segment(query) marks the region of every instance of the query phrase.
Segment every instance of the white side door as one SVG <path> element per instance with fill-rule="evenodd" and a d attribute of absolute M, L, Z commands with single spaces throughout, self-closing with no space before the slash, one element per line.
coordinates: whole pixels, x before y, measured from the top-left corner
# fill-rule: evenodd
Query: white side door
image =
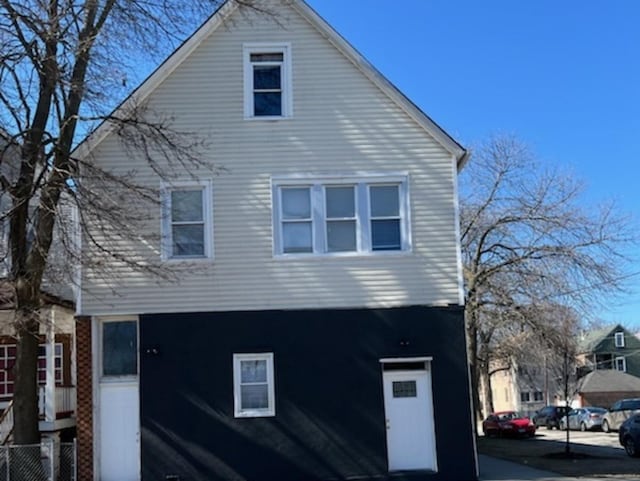
<path fill-rule="evenodd" d="M 139 392 L 138 383 L 126 383 L 101 383 L 100 390 L 100 425 L 99 436 L 100 458 L 100 481 L 138 481 L 140 477 Z"/>
<path fill-rule="evenodd" d="M 429 369 L 405 371 L 383 370 L 383 382 L 387 435 L 387 446 L 389 471 L 410 470 L 419 470 L 426 469 L 436 471 L 437 466 L 431 382 L 431 377 Z"/>
<path fill-rule="evenodd" d="M 120 318 L 99 321 L 99 375 L 97 417 L 97 469 L 100 481 L 139 481 L 141 477 L 140 450 L 140 409 L 138 368 L 139 364 L 138 353 L 138 319 Z"/>

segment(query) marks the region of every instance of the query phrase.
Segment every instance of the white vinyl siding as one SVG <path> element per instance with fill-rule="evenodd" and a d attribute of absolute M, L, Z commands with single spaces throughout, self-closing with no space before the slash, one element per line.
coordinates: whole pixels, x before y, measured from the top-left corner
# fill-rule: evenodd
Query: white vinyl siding
<path fill-rule="evenodd" d="M 235 17 L 231 24 L 217 30 L 148 97 L 150 111 L 172 112 L 177 130 L 204 134 L 211 148 L 202 153 L 202 161 L 219 170 L 212 193 L 214 210 L 212 232 L 216 263 L 198 263 L 196 268 L 180 275 L 180 283 L 167 282 L 115 263 L 121 275 L 120 279 L 102 278 L 98 272 L 84 271 L 83 286 L 92 295 L 85 295 L 81 306 L 82 314 L 115 314 L 228 310 L 372 307 L 459 304 L 459 295 L 455 205 L 455 158 L 294 10 L 285 10 L 278 20 L 287 22 L 282 30 L 267 15 L 254 18 Z M 292 256 L 284 262 L 274 254 L 272 179 L 304 175 L 316 178 L 356 176 L 372 172 L 385 174 L 408 173 L 410 250 L 387 255 Z M 244 114 L 243 44 L 265 42 L 291 44 L 292 91 L 296 114 L 285 122 L 246 121 Z M 132 170 L 131 159 L 123 150 L 117 136 L 107 137 L 92 153 L 99 164 L 123 175 Z M 157 256 L 161 245 L 151 242 L 134 246 L 123 244 L 122 251 L 145 257 Z M 157 190 L 159 180 L 152 169 L 136 163 L 138 178 Z M 160 218 L 148 224 L 157 231 Z"/>

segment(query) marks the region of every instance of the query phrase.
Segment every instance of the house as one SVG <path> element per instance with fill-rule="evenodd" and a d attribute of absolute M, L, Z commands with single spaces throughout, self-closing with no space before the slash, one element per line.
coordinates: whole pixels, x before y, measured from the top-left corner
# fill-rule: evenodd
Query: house
<path fill-rule="evenodd" d="M 51 250 L 50 263 L 45 273 L 41 295 L 39 339 L 40 343 L 37 370 L 39 390 L 39 429 L 43 438 L 58 441 L 71 441 L 75 434 L 75 409 L 76 393 L 74 295 L 68 276 L 68 259 L 58 247 L 61 231 L 58 227 L 54 234 L 54 245 Z M 11 443 L 13 431 L 13 397 L 15 376 L 14 365 L 16 360 L 15 317 L 15 299 L 13 287 L 7 280 L 11 264 L 9 245 L 8 213 L 12 207 L 9 194 L 4 188 L 0 190 L 0 411 L 0 445 Z M 5 179 L 14 180 L 19 171 L 17 146 L 5 131 L 0 130 L 0 171 Z M 60 208 L 69 214 L 64 201 Z"/>
<path fill-rule="evenodd" d="M 138 245 L 119 240 L 119 252 L 147 256 L 181 272 L 177 280 L 155 278 L 114 262 L 121 275 L 107 278 L 84 266 L 77 318 L 78 354 L 78 474 L 80 480 L 327 480 L 332 479 L 473 480 L 477 473 L 463 311 L 462 276 L 458 234 L 457 173 L 466 160 L 466 151 L 383 77 L 302 0 L 266 1 L 277 16 L 239 10 L 229 1 L 134 92 L 132 98 L 174 118 L 178 130 L 206 135 L 211 145 L 201 162 L 225 168 L 215 176 L 204 168 L 198 178 L 188 175 L 167 181 L 121 146 L 117 133 L 104 124 L 77 151 L 116 176 L 135 171 L 136 180 L 160 191 L 161 206 L 140 232 Z"/>
<path fill-rule="evenodd" d="M 514 410 L 526 416 L 531 417 L 539 410 L 549 404 L 557 404 L 562 402 L 559 395 L 560 389 L 555 378 L 544 365 L 514 362 L 509 368 L 495 371 L 491 379 L 491 385 L 494 411 L 503 411 Z"/>
<path fill-rule="evenodd" d="M 627 373 L 640 378 L 640 357 L 638 353 L 640 349 L 640 339 L 621 325 L 617 324 L 590 331 L 584 334 L 579 343 L 577 360 L 579 377 L 583 376 L 589 372 L 597 370 L 615 370 Z"/>
<path fill-rule="evenodd" d="M 576 388 L 575 405 L 579 407 L 588 406 L 597 406 L 607 408 L 611 406 L 617 401 L 624 398 L 640 398 L 640 378 L 620 371 L 609 369 L 604 370 L 603 369 L 590 372 L 579 380 Z"/>

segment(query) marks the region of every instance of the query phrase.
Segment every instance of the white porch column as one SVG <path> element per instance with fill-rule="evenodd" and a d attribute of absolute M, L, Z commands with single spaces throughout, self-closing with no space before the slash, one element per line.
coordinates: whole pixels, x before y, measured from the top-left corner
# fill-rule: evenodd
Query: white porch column
<path fill-rule="evenodd" d="M 46 358 L 46 381 L 44 393 L 45 395 L 45 404 L 44 409 L 45 413 L 45 421 L 50 422 L 54 422 L 56 418 L 55 365 L 55 309 L 51 307 L 49 310 L 48 321 L 45 326 L 46 332 L 45 354 Z"/>

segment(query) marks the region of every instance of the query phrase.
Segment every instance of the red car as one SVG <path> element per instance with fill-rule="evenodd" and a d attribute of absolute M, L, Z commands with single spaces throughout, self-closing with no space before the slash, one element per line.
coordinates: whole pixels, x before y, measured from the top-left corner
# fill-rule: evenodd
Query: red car
<path fill-rule="evenodd" d="M 525 417 L 514 411 L 503 411 L 490 414 L 482 423 L 482 428 L 485 436 L 523 436 L 534 437 L 536 430 L 536 425 L 527 417 Z"/>

